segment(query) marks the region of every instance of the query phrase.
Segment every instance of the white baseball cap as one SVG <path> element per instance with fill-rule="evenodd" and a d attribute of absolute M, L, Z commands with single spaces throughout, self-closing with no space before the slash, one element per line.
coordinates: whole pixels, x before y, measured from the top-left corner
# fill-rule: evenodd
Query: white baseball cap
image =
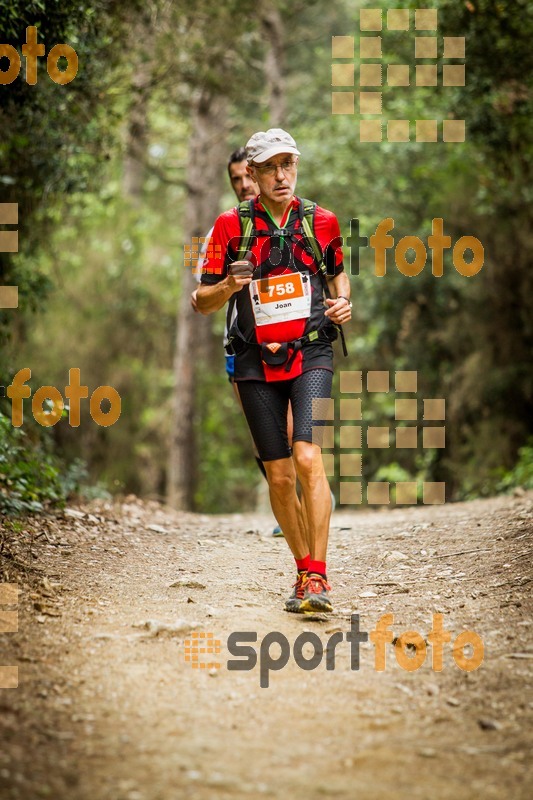
<path fill-rule="evenodd" d="M 272 128 L 265 132 L 261 131 L 254 134 L 249 140 L 246 145 L 247 157 L 248 163 L 254 162 L 261 164 L 276 154 L 288 153 L 296 155 L 301 155 L 297 148 L 295 140 L 284 130 L 277 128 Z"/>

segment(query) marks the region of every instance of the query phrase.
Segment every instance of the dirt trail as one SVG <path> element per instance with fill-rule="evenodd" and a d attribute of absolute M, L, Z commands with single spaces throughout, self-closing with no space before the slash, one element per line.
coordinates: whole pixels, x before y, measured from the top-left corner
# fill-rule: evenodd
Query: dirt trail
<path fill-rule="evenodd" d="M 325 620 L 284 613 L 283 605 L 294 576 L 286 542 L 271 538 L 271 517 L 254 515 L 214 517 L 173 513 L 132 498 L 121 505 L 91 505 L 5 535 L 2 581 L 17 579 L 17 562 L 32 560 L 32 571 L 20 573 L 19 632 L 0 635 L 0 663 L 19 666 L 19 688 L 0 690 L 0 795 L 7 800 L 148 800 L 261 798 L 393 800 L 531 797 L 531 760 L 532 675 L 531 576 L 532 493 L 520 497 L 378 512 L 335 512 L 332 521 L 328 570 L 336 612 Z M 427 639 L 434 612 L 442 612 L 453 639 L 464 630 L 475 631 L 485 643 L 484 663 L 473 673 L 458 669 L 447 644 L 443 672 L 432 671 L 430 645 L 423 666 L 411 673 L 398 666 L 393 645 L 388 644 L 385 672 L 374 671 L 374 645 L 362 643 L 360 670 L 351 670 L 350 645 L 345 640 L 336 647 L 336 669 L 301 670 L 292 657 L 293 642 L 304 631 L 314 631 L 324 642 L 336 631 L 348 632 L 351 612 L 360 614 L 361 630 L 371 631 L 384 613 L 394 613 L 394 636 L 413 629 Z M 269 688 L 260 688 L 259 665 L 249 671 L 228 671 L 227 637 L 234 631 L 257 631 L 256 651 L 268 631 L 283 632 L 291 646 L 291 658 L 282 670 L 270 673 Z M 194 668 L 185 659 L 185 643 L 192 631 L 210 633 L 221 641 L 220 668 Z M 31 556 L 28 550 L 31 529 L 34 535 Z"/>

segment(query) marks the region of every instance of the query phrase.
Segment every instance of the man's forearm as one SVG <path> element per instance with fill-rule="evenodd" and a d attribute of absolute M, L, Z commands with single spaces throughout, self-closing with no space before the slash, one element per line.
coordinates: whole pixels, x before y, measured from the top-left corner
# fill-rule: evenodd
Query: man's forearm
<path fill-rule="evenodd" d="M 344 270 L 330 280 L 329 279 L 330 290 L 332 285 L 335 289 L 332 293 L 333 296 L 338 297 L 342 296 L 348 299 L 350 298 L 351 289 L 348 275 Z"/>
<path fill-rule="evenodd" d="M 233 293 L 233 289 L 228 284 L 227 278 L 217 283 L 209 285 L 203 284 L 200 285 L 197 292 L 197 303 L 198 311 L 203 314 L 210 314 L 222 308 L 229 299 Z"/>

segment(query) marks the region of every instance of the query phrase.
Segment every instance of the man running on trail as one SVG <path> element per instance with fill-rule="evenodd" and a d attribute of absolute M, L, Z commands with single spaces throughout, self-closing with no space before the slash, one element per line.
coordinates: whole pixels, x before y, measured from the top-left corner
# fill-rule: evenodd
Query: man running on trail
<path fill-rule="evenodd" d="M 258 186 L 247 171 L 247 156 L 245 148 L 241 147 L 231 153 L 227 165 L 229 178 L 234 192 L 239 202 L 254 198 L 258 193 Z M 211 228 L 205 238 L 198 261 L 195 276 L 200 283 L 201 274 L 213 229 Z M 235 355 L 226 353 L 225 361 L 228 378 L 233 387 L 238 402 L 240 403 L 238 387 L 233 378 Z M 198 288 L 191 293 L 191 304 L 194 311 L 198 313 L 197 298 Z M 266 471 L 262 462 L 255 451 L 255 459 L 259 469 L 264 477 L 267 478 Z M 283 534 L 281 527 L 277 523 L 273 530 L 273 536 L 282 538 Z M 292 415 L 289 407 L 288 417 L 289 439 L 292 435 Z M 227 326 L 224 335 L 224 347 L 227 342 Z"/>
<path fill-rule="evenodd" d="M 258 193 L 258 186 L 247 171 L 247 156 L 245 148 L 241 147 L 231 153 L 227 165 L 230 182 L 239 202 L 254 198 Z M 234 370 L 235 354 L 226 354 L 225 359 L 228 378 L 233 387 L 237 400 L 240 404 L 238 385 L 234 380 Z M 195 275 L 200 283 L 201 274 L 213 229 L 212 227 L 205 238 L 200 254 Z M 254 454 L 257 466 L 266 480 L 266 470 L 256 451 Z M 288 414 L 288 431 L 289 441 L 292 441 L 292 413 L 289 405 Z M 191 294 L 191 304 L 195 312 L 198 312 L 197 301 L 197 288 Z M 278 523 L 271 534 L 275 537 L 283 537 L 283 531 Z M 224 347 L 227 342 L 227 325 L 224 335 Z M 334 504 L 334 498 L 332 494 L 332 501 Z"/>
<path fill-rule="evenodd" d="M 230 345 L 235 353 L 235 377 L 246 419 L 267 473 L 272 509 L 280 524 L 296 562 L 297 580 L 284 608 L 293 612 L 332 611 L 326 568 L 326 560 L 331 504 L 330 493 L 322 462 L 320 440 L 322 422 L 313 420 L 313 401 L 331 396 L 333 365 L 332 340 L 336 338 L 338 327 L 351 319 L 350 284 L 343 267 L 339 224 L 333 213 L 295 196 L 299 152 L 293 138 L 280 128 L 254 134 L 247 144 L 248 174 L 259 184 L 259 196 L 217 217 L 211 241 L 213 251 L 222 255 L 206 259 L 197 298 L 200 312 L 213 313 L 229 301 L 228 320 L 233 320 L 229 332 Z M 289 401 L 293 412 L 292 452 L 287 438 L 287 412 Z M 302 505 L 296 493 L 296 477 L 302 487 Z"/>

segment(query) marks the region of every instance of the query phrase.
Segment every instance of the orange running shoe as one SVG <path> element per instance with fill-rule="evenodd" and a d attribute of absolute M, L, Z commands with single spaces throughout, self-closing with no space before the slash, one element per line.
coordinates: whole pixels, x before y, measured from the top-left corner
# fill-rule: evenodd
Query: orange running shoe
<path fill-rule="evenodd" d="M 326 579 L 319 575 L 314 573 L 308 574 L 304 584 L 303 598 L 299 607 L 299 612 L 329 612 L 333 611 L 328 592 L 332 589 Z"/>
<path fill-rule="evenodd" d="M 289 612 L 300 613 L 301 605 L 304 595 L 304 586 L 307 579 L 307 571 L 302 571 L 297 573 L 297 579 L 293 586 L 293 592 L 289 598 L 285 601 L 285 610 Z"/>

